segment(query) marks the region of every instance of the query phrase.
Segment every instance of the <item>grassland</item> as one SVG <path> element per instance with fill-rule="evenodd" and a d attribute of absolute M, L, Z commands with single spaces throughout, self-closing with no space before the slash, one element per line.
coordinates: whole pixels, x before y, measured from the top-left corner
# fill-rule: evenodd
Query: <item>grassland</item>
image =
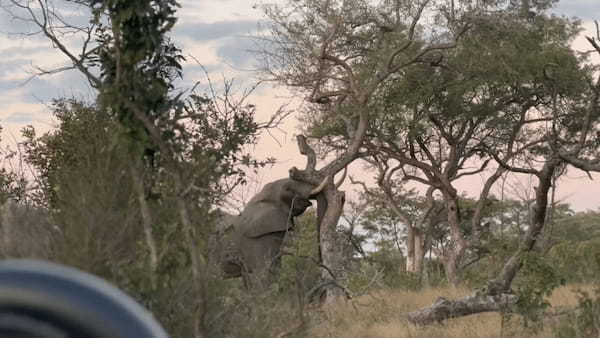
<path fill-rule="evenodd" d="M 431 304 L 436 299 L 441 296 L 448 298 L 459 297 L 470 292 L 466 289 L 441 288 L 424 290 L 419 292 L 399 291 L 390 290 L 374 292 L 351 301 L 333 305 L 321 310 L 319 322 L 310 329 L 307 336 L 312 337 L 393 338 L 473 338 L 518 337 L 555 337 L 554 330 L 559 317 L 552 318 L 543 322 L 543 327 L 536 331 L 524 327 L 521 318 L 516 315 L 504 320 L 500 314 L 494 313 L 485 313 L 452 320 L 445 323 L 426 327 L 416 327 L 408 323 L 404 318 L 405 313 Z M 548 300 L 553 309 L 573 307 L 578 303 L 577 290 L 588 290 L 592 288 L 584 285 L 568 285 L 556 289 Z"/>

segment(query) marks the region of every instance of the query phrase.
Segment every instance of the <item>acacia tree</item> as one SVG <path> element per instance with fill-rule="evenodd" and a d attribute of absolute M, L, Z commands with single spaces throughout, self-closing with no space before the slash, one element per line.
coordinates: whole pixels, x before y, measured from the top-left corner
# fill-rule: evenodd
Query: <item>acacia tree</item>
<path fill-rule="evenodd" d="M 462 218 L 460 207 L 460 197 L 453 183 L 463 177 L 487 172 L 491 159 L 482 149 L 490 144 L 495 147 L 500 133 L 509 136 L 502 139 L 502 146 L 507 145 L 501 156 L 507 161 L 518 156 L 528 145 L 519 130 L 533 121 L 521 118 L 532 108 L 544 102 L 547 97 L 539 85 L 536 91 L 522 89 L 527 86 L 536 86 L 536 74 L 540 69 L 526 63 L 537 58 L 523 59 L 522 49 L 531 37 L 524 36 L 529 32 L 518 25 L 521 21 L 495 13 L 493 17 L 481 16 L 478 24 L 465 34 L 462 45 L 447 53 L 446 60 L 440 60 L 437 69 L 421 68 L 405 84 L 399 83 L 387 93 L 383 100 L 382 119 L 374 126 L 372 147 L 381 151 L 373 159 L 381 167 L 385 165 L 387 176 L 398 175 L 403 179 L 418 182 L 440 193 L 444 203 L 451 239 L 450 248 L 443 260 L 448 279 L 453 285 L 459 284 L 463 258 L 469 249 L 477 246 L 481 236 L 482 211 L 493 185 L 506 171 L 505 167 L 499 166 L 491 171 L 483 185 L 470 222 L 472 231 L 468 237 L 461 228 Z M 493 52 L 491 41 L 505 45 L 501 52 Z M 505 122 L 508 117 L 521 122 L 509 125 Z M 515 44 L 502 36 L 522 39 Z M 505 75 L 519 72 L 519 77 Z M 545 51 L 539 48 L 541 57 Z"/>
<path fill-rule="evenodd" d="M 308 102 L 309 117 L 336 127 L 343 136 L 340 146 L 336 148 L 335 158 L 317 171 L 315 151 L 308 145 L 304 136 L 298 137 L 300 152 L 307 157 L 307 167 L 303 170 L 292 168 L 289 177 L 317 185 L 325 180 L 332 181 L 333 176 L 365 153 L 365 139 L 372 117 L 372 102 L 388 81 L 402 76 L 407 69 L 424 62 L 430 62 L 433 52 L 454 48 L 456 39 L 466 30 L 468 14 L 473 9 L 467 6 L 454 8 L 452 12 L 442 10 L 443 1 L 380 1 L 374 2 L 358 0 L 344 1 L 305 0 L 301 1 L 289 1 L 281 6 L 265 6 L 267 16 L 272 20 L 272 35 L 267 38 L 267 47 L 262 53 L 266 73 L 269 79 L 303 92 Z M 341 254 L 335 246 L 336 228 L 345 198 L 332 184 L 327 184 L 318 203 L 319 240 L 323 267 L 322 277 L 327 280 L 341 276 Z M 441 24 L 440 30 L 432 29 L 425 33 L 419 24 L 426 10 L 433 11 Z M 330 132 L 313 132 L 311 136 L 321 142 Z M 340 294 L 339 289 L 328 289 L 329 294 Z"/>
<path fill-rule="evenodd" d="M 393 203 L 393 193 L 389 191 L 393 177 L 398 177 L 397 182 L 409 180 L 426 185 L 430 201 L 433 192 L 439 192 L 443 200 L 451 239 L 449 248 L 443 258 L 446 274 L 450 282 L 455 285 L 459 283 L 464 257 L 470 248 L 477 248 L 482 232 L 483 208 L 493 185 L 507 170 L 506 166 L 492 165 L 494 157 L 505 162 L 514 161 L 526 155 L 526 150 L 542 141 L 531 136 L 526 128 L 541 121 L 530 113 L 531 109 L 546 103 L 556 91 L 573 94 L 573 87 L 551 85 L 549 78 L 543 76 L 547 70 L 547 62 L 565 59 L 569 71 L 573 71 L 573 62 L 569 60 L 568 41 L 575 29 L 571 27 L 562 28 L 561 24 L 540 16 L 531 23 L 528 6 L 526 16 L 521 15 L 523 8 L 519 5 L 504 7 L 494 4 L 482 8 L 471 20 L 473 27 L 463 34 L 459 47 L 438 53 L 426 62 L 404 70 L 403 77 L 391 78 L 369 103 L 371 121 L 364 142 L 368 150 L 366 160 L 380 172 L 379 181 L 384 180 L 387 203 Z M 460 208 L 460 198 L 454 182 L 466 176 L 486 173 L 492 168 L 483 186 L 470 221 L 471 233 L 467 236 L 462 228 L 463 219 Z M 347 134 L 335 120 L 313 115 L 308 117 L 309 129 L 323 137 L 322 142 L 332 149 L 343 149 L 348 141 Z M 535 6 L 543 10 L 549 3 L 538 2 Z M 549 35 L 545 30 L 556 33 Z"/>
<path fill-rule="evenodd" d="M 425 254 L 431 249 L 433 241 L 433 232 L 440 232 L 438 226 L 444 219 L 443 215 L 444 207 L 433 195 L 434 189 L 429 187 L 423 199 L 415 189 L 406 190 L 404 181 L 394 177 L 394 173 L 401 167 L 392 168 L 379 162 L 369 161 L 377 170 L 377 188 L 370 187 L 364 182 L 355 180 L 351 177 L 352 182 L 361 186 L 370 210 L 373 214 L 375 223 L 379 223 L 382 218 L 392 218 L 393 225 L 391 231 L 393 235 L 398 249 L 404 245 L 406 249 L 405 254 L 406 258 L 405 271 L 419 275 L 423 272 Z M 399 237 L 398 222 L 402 226 L 405 239 Z"/>
<path fill-rule="evenodd" d="M 548 218 L 549 194 L 557 176 L 566 169 L 569 149 L 575 153 L 581 151 L 591 155 L 596 153 L 598 148 L 597 137 L 594 131 L 599 122 L 597 111 L 597 83 L 592 72 L 595 67 L 584 65 L 585 57 L 579 57 L 569 49 L 569 43 L 578 31 L 578 23 L 569 23 L 566 19 L 548 18 L 537 16 L 532 25 L 545 24 L 544 37 L 538 40 L 551 48 L 550 58 L 539 58 L 538 85 L 529 88 L 536 89 L 541 87 L 547 89 L 547 100 L 536 106 L 536 110 L 528 110 L 520 121 L 532 121 L 519 130 L 529 144 L 519 156 L 510 161 L 502 159 L 503 149 L 486 144 L 486 152 L 502 167 L 508 171 L 531 175 L 536 178 L 535 196 L 531 206 L 531 212 L 529 224 L 520 241 L 518 248 L 505 263 L 496 276 L 489 281 L 485 287 L 464 298 L 452 301 L 440 299 L 430 307 L 408 314 L 408 319 L 415 323 L 425 324 L 453 317 L 488 311 L 500 311 L 512 305 L 518 298 L 512 293 L 511 286 L 527 255 L 535 251 Z M 594 160 L 588 157 L 586 162 Z"/>

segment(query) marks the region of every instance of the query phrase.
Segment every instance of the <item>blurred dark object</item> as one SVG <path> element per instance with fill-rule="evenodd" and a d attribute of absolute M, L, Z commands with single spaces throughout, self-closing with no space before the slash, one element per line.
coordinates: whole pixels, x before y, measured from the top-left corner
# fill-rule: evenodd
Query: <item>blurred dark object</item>
<path fill-rule="evenodd" d="M 149 312 L 122 291 L 102 280 L 94 276 L 75 269 L 47 262 L 31 260 L 7 260 L 0 262 L 0 338 L 66 338 L 79 337 L 102 338 L 164 338 L 168 337 L 163 329 Z"/>

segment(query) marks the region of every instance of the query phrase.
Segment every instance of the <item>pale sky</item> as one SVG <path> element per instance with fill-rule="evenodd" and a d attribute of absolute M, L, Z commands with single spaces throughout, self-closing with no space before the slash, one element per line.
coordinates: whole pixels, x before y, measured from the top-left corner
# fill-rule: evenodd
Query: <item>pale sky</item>
<path fill-rule="evenodd" d="M 50 129 L 54 124 L 46 106 L 52 98 L 76 96 L 91 99 L 94 94 L 78 71 L 70 71 L 40 78 L 31 78 L 32 65 L 49 68 L 67 65 L 66 59 L 43 38 L 32 36 L 19 36 L 11 33 L 26 32 L 31 29 L 26 23 L 12 20 L 1 12 L 0 17 L 0 124 L 4 129 L 2 136 L 3 144 L 19 139 L 19 130 L 30 123 L 41 131 Z M 248 36 L 256 33 L 263 17 L 261 12 L 252 5 L 257 1 L 237 0 L 183 0 L 178 14 L 179 20 L 171 36 L 185 55 L 193 55 L 210 74 L 213 82 L 217 83 L 224 77 L 235 78 L 241 89 L 255 81 L 255 74 L 250 71 L 255 63 L 253 56 L 246 51 L 252 48 L 252 41 Z M 280 162 L 274 167 L 261 171 L 256 179 L 262 184 L 286 176 L 290 166 L 304 166 L 304 159 L 297 151 L 295 140 L 297 121 L 291 116 L 280 129 L 264 135 L 255 150 L 257 157 L 273 156 Z M 596 209 L 600 208 L 600 174 L 591 182 L 583 172 L 571 170 L 560 186 L 558 196 L 573 205 L 577 210 Z M 300 98 L 291 98 L 284 89 L 274 89 L 264 85 L 251 97 L 250 102 L 256 104 L 259 110 L 258 119 L 265 121 L 282 103 L 301 104 Z M 596 0 L 563 0 L 554 13 L 582 18 L 586 29 L 594 29 L 592 19 L 600 19 L 600 3 Z M 206 82 L 202 68 L 191 57 L 184 65 L 184 79 L 180 87 L 189 87 L 197 81 Z M 460 184 L 459 189 L 471 194 L 478 192 L 481 180 L 475 177 Z M 360 164 L 354 164 L 351 173 L 358 178 L 369 180 L 371 173 L 361 173 Z M 69 18 L 81 22 L 86 19 L 85 13 L 72 12 Z M 588 49 L 582 36 L 573 46 L 578 49 Z M 344 189 L 350 191 L 352 187 L 345 185 Z M 74 39 L 72 46 L 78 44 Z"/>

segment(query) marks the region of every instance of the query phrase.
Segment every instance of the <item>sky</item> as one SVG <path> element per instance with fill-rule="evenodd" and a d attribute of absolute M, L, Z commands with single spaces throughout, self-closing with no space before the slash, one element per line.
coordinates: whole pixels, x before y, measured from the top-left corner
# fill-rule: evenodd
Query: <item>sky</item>
<path fill-rule="evenodd" d="M 20 139 L 20 129 L 27 125 L 33 125 L 40 133 L 51 129 L 55 124 L 47 106 L 54 97 L 77 97 L 91 100 L 95 93 L 77 71 L 68 71 L 42 77 L 33 77 L 34 66 L 50 69 L 68 65 L 68 60 L 46 40 L 40 36 L 17 34 L 32 32 L 32 26 L 26 22 L 12 19 L 4 11 L 0 15 L 0 125 L 3 129 L 2 144 L 13 144 Z M 253 47 L 250 36 L 257 33 L 265 19 L 255 1 L 239 0 L 182 0 L 178 16 L 178 22 L 172 34 L 173 39 L 187 57 L 184 67 L 184 77 L 177 87 L 188 88 L 198 81 L 205 84 L 207 80 L 205 70 L 217 87 L 223 78 L 233 78 L 235 86 L 240 92 L 255 82 L 257 74 L 253 70 L 256 63 L 253 55 L 247 51 Z M 280 128 L 262 136 L 258 145 L 251 150 L 259 157 L 274 156 L 279 162 L 273 167 L 260 171 L 256 177 L 252 177 L 256 183 L 239 192 L 241 199 L 246 199 L 262 185 L 270 181 L 287 176 L 287 170 L 293 166 L 304 167 L 305 159 L 298 153 L 295 140 L 299 125 L 292 115 Z M 600 209 L 600 174 L 592 182 L 582 171 L 570 170 L 559 186 L 558 198 L 572 204 L 576 210 L 594 209 Z M 283 104 L 289 104 L 289 108 L 301 103 L 301 98 L 295 97 L 284 89 L 263 84 L 248 100 L 258 107 L 258 121 L 264 121 Z M 587 31 L 594 29 L 593 20 L 600 19 L 600 3 L 596 0 L 564 0 L 552 11 L 557 14 L 581 18 Z M 480 187 L 482 178 L 474 177 L 459 183 L 459 190 L 471 195 L 476 194 Z M 529 189 L 536 183 L 522 179 L 509 182 L 515 191 Z M 87 22 L 86 13 L 69 7 L 68 18 L 77 22 Z M 372 173 L 363 172 L 360 165 L 355 164 L 350 172 L 357 178 L 369 181 Z M 574 42 L 574 48 L 581 50 L 587 49 L 585 40 L 581 37 Z M 75 46 L 80 42 L 73 38 L 68 45 Z M 350 191 L 354 188 L 346 184 L 343 189 Z"/>

